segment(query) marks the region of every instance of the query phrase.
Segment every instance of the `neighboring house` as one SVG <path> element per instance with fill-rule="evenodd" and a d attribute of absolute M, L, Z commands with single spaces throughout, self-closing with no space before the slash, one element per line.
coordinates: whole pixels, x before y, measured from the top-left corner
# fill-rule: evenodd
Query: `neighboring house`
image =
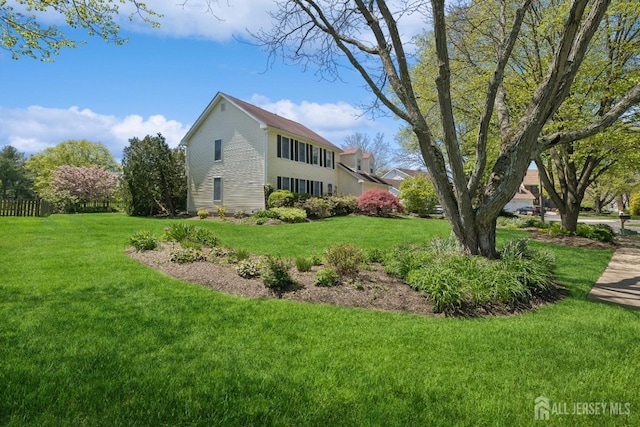
<path fill-rule="evenodd" d="M 265 208 L 264 190 L 266 186 L 319 196 L 337 193 L 358 195 L 372 187 L 387 189 L 387 185 L 374 175 L 356 171 L 359 163 L 361 168 L 373 165 L 360 153 L 352 153 L 342 157 L 342 150 L 305 126 L 223 93 L 218 92 L 179 144 L 186 148 L 186 162 L 188 185 L 187 210 L 192 213 L 200 209 L 214 210 L 216 206 L 226 206 L 231 213 L 240 210 L 249 213 Z"/>
<path fill-rule="evenodd" d="M 419 175 L 423 175 L 427 176 L 429 174 L 425 171 L 408 169 L 404 168 L 393 168 L 383 175 L 382 178 L 390 187 L 389 191 L 393 194 L 399 197 L 400 192 L 399 188 L 402 181 L 405 179 Z"/>
<path fill-rule="evenodd" d="M 505 205 L 504 210 L 511 212 L 515 212 L 519 209 L 525 206 L 539 206 L 540 204 L 539 198 L 540 192 L 538 169 L 528 169 L 521 185 L 518 191 L 510 201 Z"/>
<path fill-rule="evenodd" d="M 359 195 L 369 190 L 376 189 L 389 190 L 389 184 L 379 177 L 374 174 L 375 170 L 374 157 L 371 153 L 363 153 L 360 148 L 344 150 L 340 155 L 339 172 L 340 192 L 346 194 Z"/>

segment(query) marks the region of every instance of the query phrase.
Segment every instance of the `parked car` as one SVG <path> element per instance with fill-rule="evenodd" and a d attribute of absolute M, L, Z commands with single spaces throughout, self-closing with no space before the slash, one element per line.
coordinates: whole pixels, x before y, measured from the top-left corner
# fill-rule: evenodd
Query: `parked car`
<path fill-rule="evenodd" d="M 525 206 L 521 207 L 516 210 L 516 213 L 520 215 L 540 215 L 540 208 L 536 206 L 532 206 L 528 205 L 530 206 Z"/>

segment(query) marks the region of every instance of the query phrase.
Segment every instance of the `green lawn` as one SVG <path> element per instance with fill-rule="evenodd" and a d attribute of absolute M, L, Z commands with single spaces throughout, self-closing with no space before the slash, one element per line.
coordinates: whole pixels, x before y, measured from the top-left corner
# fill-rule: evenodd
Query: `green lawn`
<path fill-rule="evenodd" d="M 571 297 L 526 315 L 486 319 L 437 318 L 272 300 L 253 300 L 227 295 L 167 277 L 128 258 L 124 252 L 129 236 L 147 228 L 160 236 L 167 220 L 130 218 L 118 213 L 40 218 L 0 218 L 0 425 L 286 425 L 402 425 L 640 425 L 640 312 L 587 301 L 585 296 L 608 262 L 612 251 L 549 246 L 558 256 L 558 278 L 571 289 Z M 340 241 L 356 241 L 363 247 L 389 247 L 400 241 L 418 242 L 437 235 L 445 237 L 450 233 L 445 222 L 433 220 L 354 218 L 334 218 L 322 222 L 281 226 L 242 226 L 205 221 L 196 224 L 215 229 L 224 245 L 256 252 L 295 256 Z M 545 395 L 554 407 L 572 410 L 574 402 L 607 402 L 606 415 L 552 415 L 548 422 L 534 420 L 534 398 Z M 607 411 L 611 402 L 630 403 L 630 415 L 612 415 Z M 499 240 L 525 235 L 521 231 L 499 230 Z"/>

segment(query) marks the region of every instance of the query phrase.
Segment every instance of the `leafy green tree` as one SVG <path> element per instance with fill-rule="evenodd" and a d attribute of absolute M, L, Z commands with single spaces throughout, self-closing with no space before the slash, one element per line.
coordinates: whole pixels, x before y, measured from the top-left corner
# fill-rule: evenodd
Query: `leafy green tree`
<path fill-rule="evenodd" d="M 258 39 L 273 56 L 281 56 L 306 66 L 314 63 L 325 77 L 337 78 L 346 61 L 359 73 L 376 98 L 375 104 L 383 106 L 406 123 L 413 133 L 453 232 L 465 252 L 493 258 L 498 256 L 496 249 L 496 222 L 502 208 L 517 192 L 532 159 L 543 151 L 563 142 L 579 140 L 596 134 L 612 124 L 640 100 L 640 82 L 619 82 L 622 86 L 608 111 L 585 127 L 560 130 L 541 138 L 543 128 L 568 98 L 573 96 L 572 85 L 610 4 L 608 0 L 575 0 L 571 2 L 549 2 L 471 1 L 447 8 L 444 1 L 412 2 L 309 0 L 287 0 L 278 3 L 271 29 L 256 34 Z M 518 94 L 506 92 L 509 77 L 518 73 L 518 53 L 526 54 L 526 34 L 522 32 L 525 15 L 536 13 L 535 6 L 550 3 L 557 7 L 555 14 L 545 15 L 550 22 L 561 22 L 557 33 L 549 34 L 554 46 L 551 62 L 542 71 L 539 83 L 521 84 Z M 436 88 L 434 102 L 425 105 L 424 98 L 415 90 L 419 83 L 414 77 L 422 73 L 410 71 L 414 59 L 405 49 L 403 17 L 421 15 L 432 22 L 432 50 L 425 50 L 420 65 L 433 70 L 424 72 L 425 85 Z M 492 14 L 465 24 L 466 17 L 474 15 L 474 7 Z M 460 92 L 455 89 L 467 81 L 483 89 Z M 462 63 L 466 56 L 473 60 L 474 68 Z M 435 120 L 427 119 L 427 111 L 435 111 Z M 460 119 L 466 109 L 471 112 L 469 119 Z M 451 22 L 464 24 L 458 33 Z"/>
<path fill-rule="evenodd" d="M 424 216 L 433 211 L 438 200 L 433 186 L 427 175 L 417 175 L 403 180 L 399 186 L 400 193 L 399 198 L 405 206 L 407 212 L 411 213 L 415 213 L 421 216 Z"/>
<path fill-rule="evenodd" d="M 125 198 L 128 214 L 136 216 L 149 216 L 159 214 L 175 216 L 177 211 L 184 210 L 186 206 L 187 182 L 185 172 L 185 153 L 178 148 L 171 150 L 162 134 L 153 137 L 148 135 L 142 140 L 135 137 L 129 140 L 129 146 L 125 147 L 122 163 Z"/>
<path fill-rule="evenodd" d="M 26 161 L 24 154 L 17 151 L 13 146 L 7 145 L 0 152 L 0 173 L 1 199 L 14 198 L 28 198 L 33 196 L 32 187 L 33 183 L 29 172 L 25 166 Z"/>
<path fill-rule="evenodd" d="M 51 56 L 59 54 L 60 48 L 77 47 L 78 41 L 69 38 L 57 25 L 44 26 L 39 22 L 44 14 L 48 16 L 57 15 L 73 28 L 83 28 L 91 35 L 98 35 L 106 41 L 121 44 L 127 41 L 119 35 L 120 27 L 116 21 L 121 5 L 132 5 L 134 11 L 129 15 L 129 19 L 133 19 L 137 15 L 145 22 L 155 26 L 160 25 L 152 19 L 160 17 L 143 3 L 136 0 L 52 0 L 48 1 L 28 0 L 15 0 L 11 2 L 0 1 L 0 46 L 9 51 L 14 59 L 26 56 L 43 60 L 51 61 Z"/>
<path fill-rule="evenodd" d="M 69 140 L 52 147 L 47 148 L 29 157 L 26 163 L 26 167 L 34 175 L 34 189 L 38 196 L 45 199 L 52 195 L 53 192 L 51 184 L 54 176 L 54 171 L 61 166 L 89 167 L 93 165 L 100 167 L 109 172 L 119 172 L 120 168 L 110 151 L 103 144 L 91 142 L 83 139 L 84 140 Z"/>

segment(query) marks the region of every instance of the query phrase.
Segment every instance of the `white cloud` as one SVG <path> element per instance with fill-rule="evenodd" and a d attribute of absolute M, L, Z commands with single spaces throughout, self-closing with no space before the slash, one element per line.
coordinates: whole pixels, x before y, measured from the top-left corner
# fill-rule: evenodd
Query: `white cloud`
<path fill-rule="evenodd" d="M 345 138 L 357 132 L 365 133 L 376 132 L 376 123 L 364 116 L 362 111 L 346 102 L 328 103 L 320 104 L 315 102 L 303 101 L 299 104 L 286 99 L 273 102 L 266 97 L 259 94 L 255 94 L 247 101 L 266 110 L 302 124 L 316 132 L 337 145 L 341 145 Z"/>
<path fill-rule="evenodd" d="M 132 115 L 121 118 L 111 115 L 100 114 L 87 109 L 81 109 L 75 106 L 65 109 L 49 108 L 38 106 L 31 106 L 25 109 L 12 109 L 0 107 L 0 146 L 11 145 L 21 152 L 32 154 L 67 140 L 85 139 L 94 142 L 101 142 L 110 150 L 116 159 L 121 159 L 123 148 L 128 145 L 128 140 L 133 137 L 142 138 L 147 135 L 154 135 L 161 133 L 171 147 L 176 147 L 188 130 L 188 126 L 174 120 L 170 120 L 161 115 L 151 116 L 146 119 L 138 115 Z"/>
<path fill-rule="evenodd" d="M 123 27 L 137 31 L 160 33 L 174 37 L 200 37 L 206 39 L 218 41 L 227 41 L 233 37 L 248 38 L 248 30 L 270 29 L 271 25 L 271 17 L 268 12 L 274 12 L 278 4 L 272 0 L 237 0 L 225 1 L 189 0 L 185 2 L 172 0 L 157 0 L 148 4 L 154 11 L 163 15 L 159 20 L 160 29 L 152 28 L 138 20 L 131 21 L 123 19 L 121 23 Z M 399 18 L 399 27 L 404 41 L 409 42 L 416 35 L 421 33 L 427 25 L 426 18 L 429 6 L 420 1 L 411 2 L 403 1 L 389 1 L 389 6 Z M 365 40 L 374 41 L 374 35 L 365 31 L 364 36 Z M 122 10 L 131 10 L 131 6 L 122 8 Z"/>

